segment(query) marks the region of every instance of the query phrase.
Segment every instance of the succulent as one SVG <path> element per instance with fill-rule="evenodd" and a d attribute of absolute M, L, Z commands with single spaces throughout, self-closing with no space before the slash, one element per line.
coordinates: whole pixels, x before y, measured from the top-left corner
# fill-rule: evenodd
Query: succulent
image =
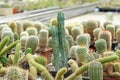
<path fill-rule="evenodd" d="M 116 50 L 115 53 L 115 54 L 119 56 L 119 60 L 120 58 L 120 50 Z"/>
<path fill-rule="evenodd" d="M 69 47 L 72 47 L 74 42 L 73 37 L 70 35 L 66 35 L 66 40 L 68 41 L 69 45 Z"/>
<path fill-rule="evenodd" d="M 34 26 L 37 30 L 37 32 L 39 32 L 43 26 L 42 22 L 35 21 L 33 24 Z"/>
<path fill-rule="evenodd" d="M 95 46 L 98 54 L 103 54 L 106 50 L 107 52 L 107 44 L 105 40 L 103 39 L 99 39 L 95 42 Z"/>
<path fill-rule="evenodd" d="M 28 32 L 27 31 L 23 31 L 22 33 L 21 31 L 20 38 L 23 36 L 27 36 L 25 37 L 29 36 Z"/>
<path fill-rule="evenodd" d="M 28 27 L 32 27 L 33 25 L 34 24 L 30 21 L 23 21 L 23 29 L 25 32 Z"/>
<path fill-rule="evenodd" d="M 92 43 L 91 42 L 91 39 L 90 34 L 86 33 L 84 34 L 88 39 L 88 44 Z"/>
<path fill-rule="evenodd" d="M 20 39 L 20 35 L 23 30 L 23 27 L 21 22 L 20 21 L 16 21 L 17 27 L 17 32 L 19 36 Z"/>
<path fill-rule="evenodd" d="M 41 29 L 39 33 L 39 47 L 41 51 L 45 51 L 47 49 L 48 45 L 48 39 L 49 35 L 48 30 L 44 29 Z"/>
<path fill-rule="evenodd" d="M 112 51 L 107 51 L 103 53 L 104 55 L 105 56 L 109 56 L 114 55 L 116 54 Z"/>
<path fill-rule="evenodd" d="M 103 67 L 101 63 L 96 61 L 91 61 L 93 62 L 90 62 L 88 69 L 88 74 L 90 78 L 90 80 L 103 80 Z"/>
<path fill-rule="evenodd" d="M 106 27 L 106 30 L 110 31 L 112 35 L 112 39 L 115 39 L 115 26 L 113 25 L 108 24 Z"/>
<path fill-rule="evenodd" d="M 12 32 L 11 28 L 7 27 L 3 27 L 1 31 L 1 33 L 5 31 L 11 31 Z"/>
<path fill-rule="evenodd" d="M 66 28 L 65 31 L 65 35 L 69 35 L 69 32 Z"/>
<path fill-rule="evenodd" d="M 37 37 L 33 35 L 32 35 L 30 36 L 29 36 L 27 40 L 25 48 L 26 46 L 26 50 L 28 48 L 30 48 L 32 49 L 32 53 L 33 55 L 36 50 L 38 46 L 39 42 L 39 41 L 38 37 Z"/>
<path fill-rule="evenodd" d="M 75 25 L 68 23 L 70 24 L 65 25 L 65 27 L 69 32 L 70 35 L 72 35 L 72 32 L 71 31 L 74 26 Z"/>
<path fill-rule="evenodd" d="M 95 59 L 95 58 L 92 53 L 89 53 L 87 56 L 87 61 L 89 62 Z"/>
<path fill-rule="evenodd" d="M 14 36 L 14 41 L 19 40 L 18 32 L 17 34 L 15 31 Z"/>
<path fill-rule="evenodd" d="M 57 18 L 52 18 L 50 21 L 51 26 L 56 26 L 57 28 L 58 24 Z"/>
<path fill-rule="evenodd" d="M 17 25 L 15 21 L 10 21 L 8 24 L 11 29 L 13 32 L 17 32 Z"/>
<path fill-rule="evenodd" d="M 25 30 L 27 31 L 29 35 L 37 35 L 37 29 L 33 27 L 29 27 Z"/>
<path fill-rule="evenodd" d="M 115 62 L 114 65 L 115 72 L 119 72 L 120 74 L 120 63 L 119 62 Z"/>
<path fill-rule="evenodd" d="M 98 40 L 98 35 L 101 30 L 102 32 L 102 29 L 101 28 L 97 28 L 93 30 L 93 33 L 95 37 L 95 40 Z"/>
<path fill-rule="evenodd" d="M 69 57 L 72 58 L 76 59 L 76 50 L 78 46 L 72 46 L 70 49 L 69 53 Z"/>
<path fill-rule="evenodd" d="M 112 24 L 112 22 L 111 21 L 107 21 L 103 23 L 103 26 L 106 31 L 106 28 L 108 24 Z"/>
<path fill-rule="evenodd" d="M 94 20 L 88 20 L 86 23 L 86 32 L 90 34 L 91 38 L 91 41 L 95 41 L 94 40 L 93 30 L 98 27 L 98 23 Z"/>
<path fill-rule="evenodd" d="M 73 27 L 71 30 L 72 35 L 74 40 L 76 40 L 77 36 L 81 34 L 82 34 L 80 27 Z"/>
<path fill-rule="evenodd" d="M 120 42 L 120 28 L 118 28 L 116 32 L 116 37 L 119 44 Z"/>
<path fill-rule="evenodd" d="M 80 27 L 81 31 L 81 34 L 85 33 L 84 32 L 84 28 L 82 24 L 80 23 L 78 23 L 77 22 L 76 27 Z"/>
<path fill-rule="evenodd" d="M 24 48 L 25 48 L 26 43 L 28 38 L 28 36 L 22 36 L 20 39 L 21 47 Z"/>
<path fill-rule="evenodd" d="M 102 39 L 106 40 L 107 44 L 107 50 L 111 50 L 112 41 L 111 43 L 112 39 L 112 37 L 110 32 L 108 31 L 101 31 L 98 36 L 98 39 Z"/>

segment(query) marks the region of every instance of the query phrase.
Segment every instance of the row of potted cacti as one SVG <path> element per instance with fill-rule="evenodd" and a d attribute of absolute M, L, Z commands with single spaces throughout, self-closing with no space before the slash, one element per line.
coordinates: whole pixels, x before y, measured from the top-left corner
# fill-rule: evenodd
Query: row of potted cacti
<path fill-rule="evenodd" d="M 6 24 L 2 24 L 0 27 L 0 36 L 1 40 L 0 45 L 0 57 L 1 67 L 0 71 L 1 77 L 6 78 L 10 80 L 34 80 L 38 77 L 37 73 L 40 73 L 41 77 L 45 79 L 46 80 L 64 80 L 62 79 L 69 80 L 82 80 L 82 73 L 86 71 L 88 68 L 88 73 L 87 73 L 90 78 L 90 80 L 102 80 L 104 75 L 105 76 L 120 76 L 119 67 L 119 55 L 120 51 L 118 50 L 114 51 L 111 49 L 112 43 L 112 42 L 116 37 L 119 45 L 119 35 L 120 29 L 116 29 L 114 25 L 110 21 L 106 21 L 103 26 L 101 25 L 99 21 L 89 20 L 85 22 L 77 24 L 71 24 L 65 25 L 64 22 L 64 16 L 63 12 L 58 12 L 57 18 L 53 18 L 50 22 L 50 23 L 46 25 L 42 23 L 38 22 L 26 21 L 12 21 Z M 52 63 L 54 68 L 55 68 L 56 74 L 55 78 L 52 77 L 47 67 L 49 63 Z M 64 78 L 64 74 L 70 69 L 68 68 L 71 68 L 73 73 L 66 78 Z M 47 56 L 48 57 L 43 57 L 43 56 Z M 51 57 L 51 60 L 47 60 L 50 59 Z M 47 53 L 49 52 L 50 54 Z M 105 62 L 110 62 L 108 63 Z"/>

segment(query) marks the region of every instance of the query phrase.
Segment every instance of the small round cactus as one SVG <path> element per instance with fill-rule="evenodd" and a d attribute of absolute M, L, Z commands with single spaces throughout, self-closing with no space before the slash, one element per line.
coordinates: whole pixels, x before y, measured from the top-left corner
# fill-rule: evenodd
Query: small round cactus
<path fill-rule="evenodd" d="M 37 29 L 37 32 L 39 32 L 43 26 L 43 24 L 41 22 L 35 21 L 33 24 L 36 29 Z"/>
<path fill-rule="evenodd" d="M 110 31 L 112 35 L 112 39 L 115 39 L 115 26 L 113 25 L 108 24 L 106 27 L 106 30 Z"/>
<path fill-rule="evenodd" d="M 13 32 L 17 32 L 17 25 L 15 21 L 10 21 L 8 24 L 11 29 Z"/>
<path fill-rule="evenodd" d="M 90 62 L 88 69 L 88 74 L 90 78 L 90 80 L 103 80 L 103 67 L 101 63 L 100 62 L 92 61 L 94 62 Z"/>
<path fill-rule="evenodd" d="M 95 46 L 98 54 L 103 54 L 106 50 L 107 52 L 107 44 L 105 40 L 103 39 L 99 39 L 95 42 Z"/>
<path fill-rule="evenodd" d="M 20 38 L 24 36 L 29 36 L 28 32 L 27 31 L 23 31 L 22 33 L 21 31 Z"/>
<path fill-rule="evenodd" d="M 1 33 L 5 31 L 12 31 L 11 28 L 7 27 L 3 27 L 1 31 Z"/>
<path fill-rule="evenodd" d="M 95 41 L 94 40 L 93 30 L 98 27 L 98 23 L 94 20 L 88 20 L 86 23 L 86 29 L 87 33 L 89 33 L 91 37 L 91 41 Z"/>
<path fill-rule="evenodd" d="M 112 39 L 112 37 L 110 32 L 108 31 L 101 31 L 98 36 L 98 39 L 102 39 L 106 40 L 107 44 L 107 50 L 111 50 L 112 41 L 111 43 Z"/>
<path fill-rule="evenodd" d="M 88 39 L 88 44 L 92 43 L 91 42 L 91 38 L 90 34 L 86 33 L 84 34 Z"/>
<path fill-rule="evenodd" d="M 20 34 L 23 30 L 23 27 L 21 22 L 20 21 L 16 21 L 17 27 L 17 32 L 19 36 L 20 39 Z"/>
<path fill-rule="evenodd" d="M 37 35 L 37 29 L 33 27 L 29 27 L 25 30 L 27 31 L 29 35 Z"/>
<path fill-rule="evenodd" d="M 69 53 L 69 57 L 75 59 L 76 59 L 76 50 L 78 46 L 72 46 L 70 49 Z"/>
<path fill-rule="evenodd" d="M 41 29 L 39 33 L 39 48 L 43 51 L 45 51 L 47 49 L 48 45 L 48 37 L 49 35 L 48 30 L 44 29 Z"/>
<path fill-rule="evenodd" d="M 103 26 L 106 31 L 106 27 L 108 24 L 112 24 L 112 22 L 111 21 L 107 21 L 103 23 Z"/>
<path fill-rule="evenodd" d="M 116 54 L 112 51 L 107 51 L 103 53 L 104 55 L 105 56 L 109 56 L 114 55 Z"/>
<path fill-rule="evenodd" d="M 70 35 L 66 35 L 66 40 L 68 41 L 69 45 L 69 47 L 72 47 L 74 42 L 73 37 Z"/>
<path fill-rule="evenodd" d="M 95 37 L 95 40 L 98 40 L 98 35 L 101 30 L 102 32 L 102 29 L 101 28 L 97 28 L 93 30 L 93 33 Z"/>
<path fill-rule="evenodd" d="M 57 26 L 56 27 L 58 26 L 57 18 L 53 18 L 50 20 L 50 24 L 53 26 Z"/>
<path fill-rule="evenodd" d="M 33 23 L 30 21 L 23 21 L 23 29 L 25 32 L 27 28 L 33 26 Z"/>
<path fill-rule="evenodd" d="M 70 35 L 72 35 L 71 29 L 75 26 L 74 25 L 69 23 L 70 24 L 65 25 L 65 27 L 69 32 Z"/>
<path fill-rule="evenodd" d="M 32 35 L 28 37 L 26 44 L 26 49 L 29 48 L 33 49 L 32 50 L 33 55 L 36 50 L 38 46 L 39 42 L 39 41 L 38 37 L 37 37 L 33 35 Z"/>
<path fill-rule="evenodd" d="M 25 48 L 26 43 L 28 38 L 28 36 L 22 36 L 20 39 L 21 47 L 24 48 Z"/>

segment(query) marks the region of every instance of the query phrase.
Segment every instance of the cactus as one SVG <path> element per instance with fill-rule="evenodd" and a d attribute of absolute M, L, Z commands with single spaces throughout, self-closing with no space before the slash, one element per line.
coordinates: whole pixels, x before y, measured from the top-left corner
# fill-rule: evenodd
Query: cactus
<path fill-rule="evenodd" d="M 16 21 L 17 27 L 17 32 L 20 39 L 20 34 L 23 30 L 23 27 L 21 22 L 20 21 Z"/>
<path fill-rule="evenodd" d="M 36 28 L 32 27 L 29 27 L 25 30 L 27 31 L 29 35 L 37 35 L 37 33 L 38 33 Z"/>
<path fill-rule="evenodd" d="M 65 35 L 69 35 L 69 32 L 66 28 L 65 31 Z"/>
<path fill-rule="evenodd" d="M 119 72 L 120 74 L 120 63 L 119 62 L 115 62 L 114 65 L 115 72 Z"/>
<path fill-rule="evenodd" d="M 91 37 L 91 41 L 95 41 L 94 40 L 93 30 L 98 27 L 98 23 L 96 21 L 92 20 L 88 20 L 86 23 L 86 29 L 87 33 L 89 33 Z"/>
<path fill-rule="evenodd" d="M 111 50 L 112 41 L 111 43 L 112 40 L 112 37 L 110 32 L 108 31 L 101 31 L 98 36 L 98 39 L 105 39 L 107 43 L 107 50 Z"/>
<path fill-rule="evenodd" d="M 104 39 L 100 39 L 96 41 L 95 44 L 96 49 L 98 54 L 103 54 L 106 50 L 107 52 L 107 44 L 105 40 Z"/>
<path fill-rule="evenodd" d="M 28 38 L 28 36 L 22 36 L 20 39 L 21 47 L 24 48 L 25 48 L 26 43 Z"/>
<path fill-rule="evenodd" d="M 120 41 L 120 28 L 118 28 L 116 32 L 116 37 L 119 45 Z"/>
<path fill-rule="evenodd" d="M 11 28 L 7 27 L 3 27 L 1 31 L 1 33 L 5 31 L 11 31 L 12 32 Z"/>
<path fill-rule="evenodd" d="M 69 57 L 72 58 L 76 59 L 76 50 L 78 46 L 72 46 L 70 49 L 69 53 Z"/>
<path fill-rule="evenodd" d="M 107 51 L 103 53 L 105 57 L 106 56 L 114 55 L 116 54 L 112 51 Z"/>
<path fill-rule="evenodd" d="M 120 50 L 116 50 L 115 53 L 115 54 L 119 56 L 119 60 L 120 58 Z"/>
<path fill-rule="evenodd" d="M 33 23 L 30 21 L 23 21 L 23 29 L 25 32 L 27 28 L 33 26 Z"/>
<path fill-rule="evenodd" d="M 115 26 L 113 25 L 108 24 L 106 27 L 106 30 L 110 31 L 112 35 L 112 39 L 115 39 Z"/>
<path fill-rule="evenodd" d="M 77 41 L 77 45 L 81 46 L 85 46 L 88 47 L 89 46 L 88 41 L 87 35 L 86 37 L 84 34 L 80 34 L 82 35 L 78 35 L 76 41 Z"/>
<path fill-rule="evenodd" d="M 98 35 L 101 30 L 102 32 L 102 29 L 101 28 L 97 28 L 93 30 L 93 33 L 95 37 L 95 40 L 98 40 Z"/>
<path fill-rule="evenodd" d="M 14 57 L 16 57 L 12 54 L 8 56 L 8 61 L 9 65 L 13 65 L 14 63 Z"/>
<path fill-rule="evenodd" d="M 85 46 L 80 46 L 82 47 L 77 47 L 76 51 L 76 55 L 77 63 L 80 64 L 86 62 L 88 52 L 88 48 Z"/>
<path fill-rule="evenodd" d="M 46 51 L 46 50 L 48 46 L 48 39 L 49 35 L 48 30 L 44 29 L 41 29 L 39 33 L 39 47 L 41 51 Z"/>
<path fill-rule="evenodd" d="M 31 48 L 27 48 L 25 51 L 25 55 L 29 54 L 28 53 L 32 54 L 32 49 Z"/>
<path fill-rule="evenodd" d="M 87 33 L 83 34 L 87 37 L 88 41 L 88 46 L 91 42 L 91 39 L 90 34 Z"/>
<path fill-rule="evenodd" d="M 92 61 L 94 62 L 90 62 L 88 69 L 88 74 L 90 78 L 90 80 L 103 80 L 103 68 L 101 63 L 100 62 Z"/>
<path fill-rule="evenodd" d="M 67 71 L 67 68 L 64 67 L 62 68 L 58 71 L 56 75 L 55 80 L 63 80 L 64 79 L 64 75 Z"/>
<path fill-rule="evenodd" d="M 27 31 L 23 31 L 22 33 L 21 31 L 20 38 L 23 36 L 29 36 L 28 32 Z"/>
<path fill-rule="evenodd" d="M 16 44 L 20 41 L 18 40 L 14 42 L 9 45 L 5 48 L 0 51 L 0 57 L 7 53 L 9 51 L 16 46 Z"/>
<path fill-rule="evenodd" d="M 18 32 L 17 34 L 15 31 L 14 36 L 14 41 L 19 40 Z"/>
<path fill-rule="evenodd" d="M 65 25 L 65 28 L 69 31 L 69 35 L 72 35 L 71 29 L 75 26 L 74 25 L 69 23 L 70 24 Z"/>
<path fill-rule="evenodd" d="M 15 21 L 10 21 L 8 24 L 11 29 L 11 30 L 14 32 L 12 33 L 17 32 L 17 25 Z"/>
<path fill-rule="evenodd" d="M 41 56 L 37 56 L 36 58 L 35 56 L 35 61 L 40 64 L 46 67 L 47 63 L 47 59 L 45 57 Z"/>
<path fill-rule="evenodd" d="M 73 45 L 74 41 L 72 36 L 70 35 L 66 35 L 66 39 L 68 42 L 70 49 Z"/>
<path fill-rule="evenodd" d="M 36 78 L 37 78 L 37 70 L 35 66 L 33 66 L 30 62 L 29 65 L 29 69 L 31 74 Z"/>
<path fill-rule="evenodd" d="M 76 40 L 77 36 L 81 34 L 82 34 L 80 27 L 73 27 L 71 30 L 72 35 L 74 40 Z"/>
<path fill-rule="evenodd" d="M 80 67 L 73 73 L 64 80 L 73 80 L 81 74 L 88 69 L 89 63 L 87 63 L 85 64 Z M 114 56 L 110 56 L 97 59 L 95 60 L 103 64 L 104 63 L 113 61 L 118 59 L 118 56 L 116 55 L 112 55 Z"/>
<path fill-rule="evenodd" d="M 50 25 L 52 26 L 56 26 L 57 28 L 58 24 L 57 18 L 52 18 L 50 21 Z"/>
<path fill-rule="evenodd" d="M 48 47 L 51 48 L 53 48 L 53 42 L 52 37 L 49 37 L 48 43 Z"/>
<path fill-rule="evenodd" d="M 19 61 L 21 47 L 20 43 L 17 43 L 15 51 L 14 61 L 14 65 L 18 65 L 18 59 Z"/>
<path fill-rule="evenodd" d="M 29 36 L 27 40 L 25 48 L 26 46 L 26 50 L 28 48 L 30 48 L 32 49 L 32 53 L 33 55 L 36 50 L 38 46 L 39 42 L 39 41 L 38 37 L 37 37 L 33 35 L 32 35 L 30 36 Z"/>
<path fill-rule="evenodd" d="M 36 29 L 37 29 L 37 32 L 39 32 L 43 26 L 43 24 L 41 22 L 35 21 L 33 24 Z"/>
<path fill-rule="evenodd" d="M 80 23 L 78 23 L 77 22 L 76 27 L 80 27 L 81 31 L 81 34 L 85 33 L 84 32 L 84 28 L 82 24 Z"/>
<path fill-rule="evenodd" d="M 89 62 L 95 59 L 95 58 L 92 53 L 89 53 L 87 56 L 87 61 Z"/>
<path fill-rule="evenodd" d="M 106 31 L 106 28 L 108 24 L 112 24 L 112 22 L 111 21 L 107 21 L 103 23 L 103 26 Z"/>
<path fill-rule="evenodd" d="M 7 36 L 9 36 L 10 39 L 8 43 L 7 44 L 7 45 L 11 44 L 14 40 L 14 36 L 13 32 L 9 31 L 4 31 L 3 33 L 2 31 L 1 38 L 2 39 Z"/>
<path fill-rule="evenodd" d="M 84 29 L 84 33 L 87 33 L 86 24 L 86 22 L 84 21 L 80 23 L 82 24 Z"/>

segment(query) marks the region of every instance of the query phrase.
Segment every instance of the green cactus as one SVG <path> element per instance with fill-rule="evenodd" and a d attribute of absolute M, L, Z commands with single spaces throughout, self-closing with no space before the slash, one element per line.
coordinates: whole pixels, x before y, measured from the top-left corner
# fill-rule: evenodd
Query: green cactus
<path fill-rule="evenodd" d="M 22 33 L 21 31 L 20 38 L 23 36 L 27 36 L 25 37 L 29 36 L 28 32 L 27 31 L 23 31 Z"/>
<path fill-rule="evenodd" d="M 23 30 L 23 27 L 21 22 L 20 21 L 16 21 L 17 27 L 17 32 L 20 39 L 20 35 Z"/>
<path fill-rule="evenodd" d="M 89 53 L 87 56 L 87 61 L 89 62 L 95 59 L 95 58 L 92 53 Z"/>
<path fill-rule="evenodd" d="M 65 29 L 65 34 L 66 36 L 70 34 L 69 33 L 68 29 Z"/>
<path fill-rule="evenodd" d="M 5 31 L 11 31 L 12 32 L 11 28 L 7 27 L 3 27 L 1 31 L 1 33 Z"/>
<path fill-rule="evenodd" d="M 82 24 L 84 29 L 84 33 L 87 33 L 86 24 L 86 22 L 84 21 L 80 23 Z"/>
<path fill-rule="evenodd" d="M 88 48 L 85 46 L 80 46 L 82 47 L 77 47 L 76 51 L 76 55 L 77 63 L 80 64 L 86 62 L 87 60 Z"/>
<path fill-rule="evenodd" d="M 101 30 L 102 32 L 102 29 L 101 28 L 97 28 L 93 30 L 93 33 L 95 37 L 95 40 L 98 40 L 98 35 Z"/>
<path fill-rule="evenodd" d="M 64 67 L 62 68 L 58 71 L 56 75 L 55 80 L 63 80 L 64 79 L 64 75 L 67 71 L 67 69 L 68 68 Z"/>
<path fill-rule="evenodd" d="M 28 36 L 22 36 L 20 39 L 21 47 L 24 48 L 25 48 L 26 43 L 28 38 Z"/>
<path fill-rule="evenodd" d="M 35 21 L 33 24 L 34 26 L 37 30 L 37 32 L 39 32 L 43 26 L 42 22 Z"/>
<path fill-rule="evenodd" d="M 103 54 L 106 50 L 107 52 L 107 44 L 105 40 L 103 39 L 99 39 L 95 42 L 95 46 L 98 54 Z"/>
<path fill-rule="evenodd" d="M 70 58 L 75 58 L 76 60 L 76 50 L 78 46 L 73 46 L 70 48 L 69 55 Z"/>
<path fill-rule="evenodd" d="M 108 31 L 101 31 L 98 36 L 98 39 L 102 39 L 106 40 L 107 44 L 107 50 L 111 50 L 112 41 L 111 43 L 112 39 L 112 37 L 110 32 Z"/>
<path fill-rule="evenodd" d="M 106 31 L 106 28 L 108 24 L 112 24 L 112 22 L 111 21 L 107 21 L 103 23 L 103 26 Z"/>
<path fill-rule="evenodd" d="M 49 37 L 48 43 L 48 47 L 51 48 L 53 48 L 53 42 L 52 37 Z"/>
<path fill-rule="evenodd" d="M 5 48 L 0 51 L 0 57 L 7 53 L 9 51 L 16 46 L 16 44 L 20 41 L 18 40 L 14 42 L 9 45 Z"/>
<path fill-rule="evenodd" d="M 112 51 L 107 51 L 103 53 L 105 57 L 106 56 L 114 55 L 116 54 Z"/>
<path fill-rule="evenodd" d="M 25 55 L 29 54 L 28 53 L 32 54 L 32 49 L 31 48 L 27 48 L 26 50 L 25 48 Z"/>
<path fill-rule="evenodd" d="M 79 26 L 81 30 L 81 34 L 85 33 L 84 32 L 84 28 L 82 24 L 81 23 L 77 23 L 76 25 L 78 28 Z"/>
<path fill-rule="evenodd" d="M 71 30 L 72 35 L 74 40 L 76 40 L 77 36 L 82 34 L 80 27 L 73 27 Z"/>
<path fill-rule="evenodd" d="M 115 72 L 119 72 L 120 74 L 120 63 L 119 62 L 115 62 L 114 65 Z"/>
<path fill-rule="evenodd" d="M 98 28 L 98 23 L 94 20 L 88 20 L 86 23 L 86 32 L 90 34 L 91 38 L 91 41 L 95 41 L 94 40 L 93 30 L 96 28 Z"/>
<path fill-rule="evenodd" d="M 19 61 L 21 47 L 20 43 L 17 43 L 16 46 L 15 52 L 14 56 L 15 54 L 14 59 L 14 65 L 18 65 L 18 59 Z"/>
<path fill-rule="evenodd" d="M 8 56 L 8 61 L 9 65 L 13 65 L 14 63 L 14 57 L 16 57 L 12 54 Z"/>
<path fill-rule="evenodd" d="M 33 66 L 30 62 L 29 65 L 29 69 L 31 74 L 36 78 L 37 78 L 37 70 L 35 66 Z"/>
<path fill-rule="evenodd" d="M 71 29 L 75 26 L 74 25 L 69 23 L 70 24 L 65 25 L 65 28 L 69 31 L 69 35 L 72 35 Z"/>
<path fill-rule="evenodd" d="M 89 46 L 88 41 L 87 35 L 86 37 L 85 34 L 80 34 L 82 35 L 78 35 L 76 41 L 77 41 L 77 45 L 81 46 L 85 46 L 88 47 Z"/>
<path fill-rule="evenodd" d="M 120 50 L 116 50 L 115 53 L 115 54 L 119 56 L 119 60 L 120 58 Z"/>
<path fill-rule="evenodd" d="M 108 24 L 106 27 L 106 30 L 110 31 L 112 35 L 112 39 L 115 39 L 115 26 L 113 25 Z"/>
<path fill-rule="evenodd" d="M 51 26 L 56 26 L 57 28 L 58 24 L 57 18 L 52 18 L 50 21 Z"/>
<path fill-rule="evenodd" d="M 85 64 L 80 67 L 73 73 L 64 80 L 74 80 L 75 79 L 81 74 L 88 69 L 89 63 L 87 63 Z M 97 61 L 103 64 L 104 63 L 113 61 L 118 59 L 119 57 L 116 55 L 112 55 L 114 56 L 110 56 L 97 59 L 94 61 Z"/>
<path fill-rule="evenodd" d="M 36 58 L 35 56 L 35 61 L 40 64 L 46 67 L 47 65 L 47 59 L 45 57 L 41 56 L 37 56 Z"/>
<path fill-rule="evenodd" d="M 90 80 L 103 80 L 103 67 L 101 63 L 96 61 L 92 61 L 94 62 L 90 62 L 88 69 L 88 74 L 90 78 Z"/>
<path fill-rule="evenodd" d="M 68 42 L 70 49 L 73 45 L 74 41 L 72 36 L 70 35 L 66 35 L 66 39 Z"/>
<path fill-rule="evenodd" d="M 8 43 L 7 44 L 7 45 L 11 44 L 14 40 L 14 36 L 13 32 L 9 31 L 4 31 L 3 33 L 2 31 L 1 38 L 2 39 L 7 36 L 9 36 L 10 39 Z"/>
<path fill-rule="evenodd" d="M 19 40 L 18 32 L 17 34 L 15 31 L 14 36 L 14 41 Z"/>
<path fill-rule="evenodd" d="M 49 35 L 48 30 L 44 29 L 41 29 L 39 33 L 39 47 L 41 51 L 45 51 L 47 49 L 48 45 L 48 41 Z"/>
<path fill-rule="evenodd" d="M 25 32 L 28 27 L 32 27 L 33 25 L 34 24 L 30 21 L 23 21 L 23 29 Z"/>
<path fill-rule="evenodd" d="M 117 42 L 120 43 L 120 28 L 118 28 L 116 32 L 116 34 Z"/>
<path fill-rule="evenodd" d="M 10 21 L 8 24 L 11 29 L 11 30 L 14 32 L 12 33 L 17 32 L 17 25 L 15 21 Z"/>
<path fill-rule="evenodd" d="M 28 37 L 26 44 L 25 48 L 26 46 L 26 50 L 27 48 L 31 48 L 32 49 L 32 53 L 33 55 L 36 50 L 38 46 L 39 42 L 39 40 L 37 36 L 32 35 Z"/>
<path fill-rule="evenodd" d="M 84 34 L 88 39 L 88 44 L 92 43 L 91 42 L 91 39 L 90 34 L 86 33 Z"/>
<path fill-rule="evenodd" d="M 37 33 L 38 33 L 36 28 L 32 27 L 29 27 L 25 30 L 27 31 L 29 35 L 37 35 Z"/>

